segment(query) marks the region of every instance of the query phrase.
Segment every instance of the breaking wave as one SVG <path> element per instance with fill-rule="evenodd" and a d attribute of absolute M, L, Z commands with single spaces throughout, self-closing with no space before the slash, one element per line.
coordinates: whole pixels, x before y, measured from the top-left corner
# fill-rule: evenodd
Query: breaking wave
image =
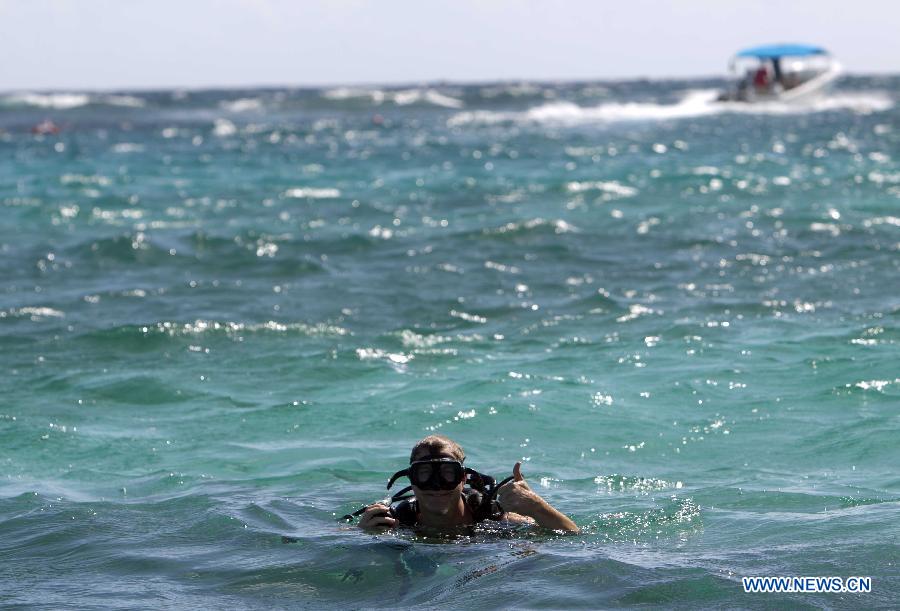
<path fill-rule="evenodd" d="M 392 103 L 398 106 L 404 106 L 424 103 L 449 108 L 462 108 L 464 105 L 463 101 L 440 92 L 432 88 L 425 89 L 417 88 L 402 90 L 390 90 L 342 87 L 326 91 L 321 95 L 328 100 L 339 101 L 363 98 L 368 98 L 374 103 L 378 105 L 386 103 Z"/>
<path fill-rule="evenodd" d="M 0 106 L 15 107 L 30 107 L 60 110 L 65 110 L 82 107 L 92 104 L 123 107 L 138 108 L 144 107 L 146 103 L 143 99 L 128 95 L 93 95 L 81 93 L 40 93 L 26 92 L 0 96 Z"/>
<path fill-rule="evenodd" d="M 673 104 L 665 104 L 649 102 L 610 102 L 586 108 L 570 102 L 551 102 L 519 112 L 478 110 L 457 113 L 447 121 L 450 127 L 470 124 L 525 123 L 544 123 L 573 124 L 597 122 L 671 120 L 727 113 L 758 114 L 793 114 L 839 110 L 850 110 L 862 113 L 878 112 L 890 109 L 894 103 L 887 94 L 880 92 L 864 92 L 835 94 L 802 103 L 771 102 L 750 104 L 738 102 L 720 102 L 716 100 L 718 91 L 713 89 L 689 90 L 681 100 Z"/>

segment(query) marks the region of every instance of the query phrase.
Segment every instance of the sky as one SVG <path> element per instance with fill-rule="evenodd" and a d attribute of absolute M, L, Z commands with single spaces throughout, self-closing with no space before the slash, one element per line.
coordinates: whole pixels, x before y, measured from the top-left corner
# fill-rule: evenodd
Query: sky
<path fill-rule="evenodd" d="M 773 42 L 805 42 L 825 46 L 852 73 L 900 73 L 900 2 L 889 0 L 666 0 L 449 0 L 0 0 L 0 91 L 179 88 L 376 83 L 416 83 L 428 81 L 549 80 L 591 80 L 725 75 L 729 56 L 742 47 Z"/>

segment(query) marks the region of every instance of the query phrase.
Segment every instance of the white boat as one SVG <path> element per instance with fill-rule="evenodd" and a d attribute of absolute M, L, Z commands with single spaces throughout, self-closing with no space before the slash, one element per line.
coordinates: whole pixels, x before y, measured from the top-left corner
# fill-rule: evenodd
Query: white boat
<path fill-rule="evenodd" d="M 731 70 L 739 79 L 733 88 L 720 93 L 718 100 L 750 103 L 765 102 L 802 102 L 821 95 L 840 74 L 840 66 L 825 49 L 816 46 L 797 44 L 778 44 L 750 48 L 738 52 L 731 61 Z"/>

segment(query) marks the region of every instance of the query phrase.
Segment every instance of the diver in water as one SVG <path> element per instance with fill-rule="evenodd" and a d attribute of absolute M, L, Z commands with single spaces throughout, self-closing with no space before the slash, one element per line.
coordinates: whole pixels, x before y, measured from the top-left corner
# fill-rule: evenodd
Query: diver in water
<path fill-rule="evenodd" d="M 493 478 L 464 467 L 465 453 L 458 444 L 443 436 L 431 435 L 416 443 L 411 452 L 409 468 L 396 472 L 389 482 L 388 489 L 400 477 L 408 477 L 412 485 L 384 501 L 367 506 L 351 515 L 360 517 L 359 526 L 365 530 L 380 531 L 406 526 L 441 531 L 452 531 L 471 527 L 480 522 L 487 520 L 516 524 L 529 524 L 548 529 L 576 533 L 580 530 L 571 519 L 554 508 L 528 486 L 520 470 L 521 463 L 515 463 L 512 476 L 497 484 Z"/>

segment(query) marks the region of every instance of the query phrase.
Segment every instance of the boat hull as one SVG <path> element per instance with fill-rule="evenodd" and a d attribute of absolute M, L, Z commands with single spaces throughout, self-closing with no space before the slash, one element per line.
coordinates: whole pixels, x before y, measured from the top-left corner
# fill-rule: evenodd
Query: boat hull
<path fill-rule="evenodd" d="M 782 103 L 795 103 L 802 104 L 819 97 L 826 93 L 833 83 L 839 76 L 841 71 L 839 66 L 835 65 L 829 69 L 798 85 L 789 89 L 774 90 L 767 92 L 759 92 L 752 88 L 738 88 L 721 92 L 718 97 L 718 101 L 729 102 L 739 102 L 748 104 L 777 102 Z"/>

